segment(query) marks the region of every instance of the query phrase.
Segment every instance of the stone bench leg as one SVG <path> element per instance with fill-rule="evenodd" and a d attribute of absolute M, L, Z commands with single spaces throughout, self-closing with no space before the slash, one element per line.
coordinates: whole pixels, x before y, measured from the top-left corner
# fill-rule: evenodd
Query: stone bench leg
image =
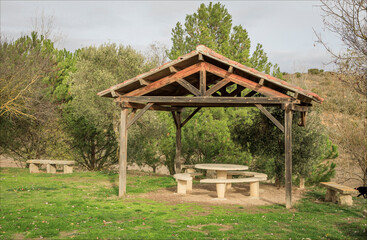
<path fill-rule="evenodd" d="M 30 171 L 30 173 L 39 173 L 40 172 L 39 169 L 39 165 L 37 164 L 30 163 L 29 169 Z"/>
<path fill-rule="evenodd" d="M 337 195 L 336 197 L 337 192 L 331 189 L 327 188 L 326 194 L 325 197 L 325 201 L 328 202 L 335 202 L 336 204 L 337 200 Z"/>
<path fill-rule="evenodd" d="M 47 164 L 46 171 L 47 169 L 47 173 L 56 173 L 56 165 L 54 164 Z"/>
<path fill-rule="evenodd" d="M 224 183 L 217 183 L 216 186 L 217 194 L 219 199 L 224 199 L 225 196 L 226 186 L 228 184 Z M 225 171 L 219 171 L 218 169 L 217 174 L 217 179 L 227 179 L 227 172 Z"/>
<path fill-rule="evenodd" d="M 64 165 L 64 174 L 73 173 L 73 166 Z"/>
<path fill-rule="evenodd" d="M 348 194 L 339 194 L 338 199 L 338 204 L 343 205 L 352 206 L 353 204 L 352 196 Z"/>
<path fill-rule="evenodd" d="M 187 181 L 185 180 L 177 180 L 177 193 L 180 194 L 186 194 L 187 188 Z"/>
<path fill-rule="evenodd" d="M 188 191 L 192 191 L 192 180 L 188 180 L 186 184 L 186 190 Z"/>
<path fill-rule="evenodd" d="M 259 198 L 259 182 L 250 182 L 250 196 L 255 198 Z"/>

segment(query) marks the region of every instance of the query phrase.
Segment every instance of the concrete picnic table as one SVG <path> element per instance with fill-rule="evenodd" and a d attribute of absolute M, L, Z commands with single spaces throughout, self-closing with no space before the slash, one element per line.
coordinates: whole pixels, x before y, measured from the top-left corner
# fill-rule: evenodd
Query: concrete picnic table
<path fill-rule="evenodd" d="M 243 165 L 229 164 L 196 164 L 194 167 L 198 169 L 208 170 L 212 170 L 216 171 L 217 180 L 218 179 L 227 179 L 227 172 L 230 171 L 235 171 L 248 170 L 248 166 Z M 216 186 L 219 199 L 220 198 L 224 198 L 224 196 L 226 188 L 226 183 L 217 183 Z"/>

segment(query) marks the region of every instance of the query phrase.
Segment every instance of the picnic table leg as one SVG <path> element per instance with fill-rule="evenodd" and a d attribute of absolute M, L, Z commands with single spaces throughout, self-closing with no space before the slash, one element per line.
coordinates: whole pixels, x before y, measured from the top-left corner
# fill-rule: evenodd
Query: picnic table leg
<path fill-rule="evenodd" d="M 39 172 L 39 168 L 38 164 L 30 163 L 29 169 L 30 171 L 30 173 L 39 173 L 40 171 Z"/>
<path fill-rule="evenodd" d="M 180 194 L 186 194 L 187 186 L 187 181 L 185 180 L 177 180 L 177 193 Z"/>
<path fill-rule="evenodd" d="M 226 187 L 226 183 L 218 183 L 216 184 L 217 194 L 219 199 L 224 199 Z M 227 179 L 227 171 L 223 171 L 219 170 L 217 172 L 217 179 Z"/>
<path fill-rule="evenodd" d="M 250 196 L 254 198 L 259 198 L 259 183 L 258 181 L 256 182 L 250 182 Z"/>

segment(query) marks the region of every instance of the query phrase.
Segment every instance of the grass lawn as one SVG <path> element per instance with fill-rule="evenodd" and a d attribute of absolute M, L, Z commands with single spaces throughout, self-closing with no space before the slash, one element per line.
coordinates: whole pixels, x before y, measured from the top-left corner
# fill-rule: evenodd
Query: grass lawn
<path fill-rule="evenodd" d="M 274 205 L 263 207 L 224 206 L 224 207 L 193 204 L 170 204 L 163 202 L 157 202 L 139 197 L 139 193 L 147 192 L 175 185 L 174 179 L 170 177 L 136 175 L 130 174 L 128 178 L 128 198 L 122 199 L 117 198 L 118 186 L 118 175 L 99 172 L 88 172 L 68 174 L 29 174 L 27 169 L 12 169 L 2 168 L 0 174 L 0 239 L 46 238 L 51 239 L 79 238 L 84 239 L 212 239 L 307 239 L 366 239 L 367 222 L 362 213 L 362 209 L 366 209 L 367 199 L 355 198 L 353 207 L 343 207 L 335 204 L 322 202 L 325 193 L 324 189 L 312 189 L 293 209 L 289 210 L 282 205 Z"/>

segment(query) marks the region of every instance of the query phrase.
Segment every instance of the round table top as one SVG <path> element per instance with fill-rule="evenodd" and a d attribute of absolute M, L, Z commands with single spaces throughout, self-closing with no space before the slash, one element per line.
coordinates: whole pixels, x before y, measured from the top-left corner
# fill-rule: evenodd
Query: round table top
<path fill-rule="evenodd" d="M 196 163 L 195 168 L 199 169 L 214 170 L 230 171 L 233 170 L 248 170 L 248 166 L 243 165 L 229 164 L 197 164 Z"/>

